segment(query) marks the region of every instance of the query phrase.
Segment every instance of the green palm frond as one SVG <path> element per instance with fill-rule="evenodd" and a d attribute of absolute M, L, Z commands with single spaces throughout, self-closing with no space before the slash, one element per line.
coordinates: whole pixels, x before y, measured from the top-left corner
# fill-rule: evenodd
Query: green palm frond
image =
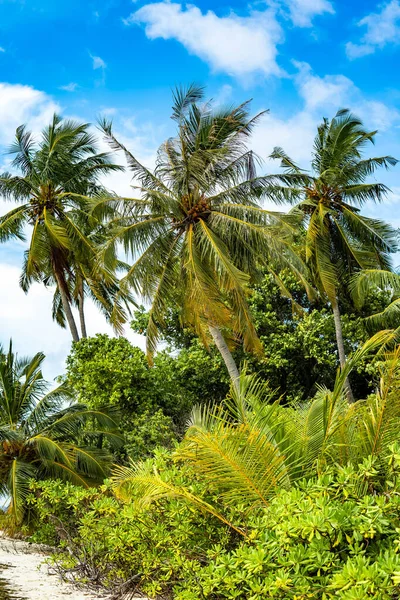
<path fill-rule="evenodd" d="M 200 497 L 192 493 L 184 487 L 178 487 L 169 482 L 165 481 L 158 473 L 150 472 L 147 464 L 137 464 L 132 463 L 129 467 L 119 466 L 114 469 L 112 480 L 114 491 L 117 497 L 123 501 L 130 501 L 133 494 L 137 499 L 137 503 L 144 507 L 152 502 L 165 498 L 176 497 L 215 517 L 236 531 L 241 535 L 246 537 L 245 532 L 234 524 L 221 512 L 217 508 Z"/>

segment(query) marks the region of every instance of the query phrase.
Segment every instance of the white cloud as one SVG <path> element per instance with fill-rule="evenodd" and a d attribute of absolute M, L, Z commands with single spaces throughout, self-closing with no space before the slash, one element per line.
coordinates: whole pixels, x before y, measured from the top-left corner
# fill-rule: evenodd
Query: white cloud
<path fill-rule="evenodd" d="M 78 88 L 78 84 L 74 82 L 72 82 L 68 84 L 60 87 L 61 90 L 69 92 L 74 92 Z"/>
<path fill-rule="evenodd" d="M 283 148 L 293 160 L 303 166 L 307 166 L 310 158 L 310 154 L 318 120 L 316 116 L 305 110 L 301 110 L 289 118 L 282 118 L 274 114 L 268 113 L 254 131 L 252 138 L 252 146 L 256 153 L 265 159 L 269 156 L 275 146 L 279 146 Z M 268 163 L 267 171 L 274 172 L 277 168 L 277 162 Z"/>
<path fill-rule="evenodd" d="M 92 55 L 90 54 L 91 59 L 92 57 L 93 65 L 93 69 L 95 70 L 99 69 L 103 69 L 103 71 L 106 67 L 107 66 L 105 62 L 101 57 Z"/>
<path fill-rule="evenodd" d="M 39 130 L 50 121 L 54 112 L 58 112 L 60 109 L 59 105 L 49 96 L 45 93 L 26 85 L 4 83 L 0 83 L 0 143 L 6 145 L 10 143 L 14 136 L 16 128 L 23 123 L 28 123 L 31 130 L 35 132 Z"/>
<path fill-rule="evenodd" d="M 375 47 L 371 45 L 367 44 L 355 44 L 349 41 L 346 45 L 346 54 L 349 59 L 352 60 L 365 56 L 375 53 Z"/>
<path fill-rule="evenodd" d="M 380 11 L 366 16 L 358 22 L 358 26 L 368 28 L 358 44 L 351 42 L 347 43 L 346 48 L 347 55 L 350 59 L 354 59 L 374 53 L 376 49 L 381 49 L 390 43 L 397 44 L 400 36 L 400 4 L 399 0 L 391 0 L 391 2 L 379 6 Z"/>
<path fill-rule="evenodd" d="M 188 51 L 208 63 L 214 71 L 225 72 L 236 77 L 244 77 L 258 72 L 267 75 L 283 75 L 276 61 L 277 55 L 277 45 L 283 40 L 283 32 L 275 17 L 275 12 L 271 7 L 262 12 L 252 12 L 246 17 L 240 17 L 231 11 L 229 16 L 219 17 L 212 10 L 203 14 L 200 9 L 193 5 L 185 7 L 177 3 L 160 2 L 145 5 L 123 21 L 127 24 L 144 24 L 146 34 L 149 39 L 162 38 L 166 40 L 174 39 L 181 43 Z"/>
<path fill-rule="evenodd" d="M 367 127 L 377 128 L 380 132 L 390 128 L 392 124 L 400 121 L 400 114 L 398 110 L 390 107 L 379 101 L 366 99 L 359 88 L 348 78 L 342 75 L 327 75 L 320 77 L 314 74 L 310 66 L 306 63 L 293 62 L 298 69 L 298 73 L 295 78 L 295 82 L 299 95 L 304 99 L 305 109 L 311 113 L 320 113 L 323 109 L 328 117 L 339 108 L 349 108 L 365 121 Z"/>
<path fill-rule="evenodd" d="M 0 52 L 3 53 L 5 52 L 5 48 L 4 47 L 0 47 Z"/>
<path fill-rule="evenodd" d="M 324 117 L 332 118 L 339 108 L 350 108 L 363 119 L 367 128 L 381 131 L 390 130 L 393 124 L 400 123 L 400 112 L 380 102 L 366 99 L 361 92 L 350 79 L 341 75 L 328 75 L 321 77 L 313 73 L 311 67 L 306 63 L 294 63 L 298 70 L 293 82 L 304 105 L 297 111 L 286 119 L 275 113 L 267 114 L 255 130 L 252 139 L 253 148 L 264 159 L 270 154 L 275 146 L 282 146 L 288 155 L 304 168 L 308 168 L 314 139 L 318 125 Z M 274 172 L 276 168 L 277 162 L 268 162 L 267 171 Z M 384 147 L 383 154 L 388 151 Z"/>
<path fill-rule="evenodd" d="M 331 14 L 335 13 L 333 6 L 328 0 L 286 0 L 286 4 L 289 10 L 291 19 L 294 25 L 301 27 L 311 27 L 313 17 L 326 13 Z"/>
<path fill-rule="evenodd" d="M 322 106 L 326 108 L 334 106 L 337 108 L 341 107 L 350 97 L 356 88 L 353 82 L 343 75 L 328 75 L 321 77 L 314 75 L 310 66 L 306 63 L 294 62 L 294 64 L 298 69 L 298 73 L 295 78 L 295 82 L 300 96 L 304 99 L 306 109 L 313 110 L 318 107 Z"/>

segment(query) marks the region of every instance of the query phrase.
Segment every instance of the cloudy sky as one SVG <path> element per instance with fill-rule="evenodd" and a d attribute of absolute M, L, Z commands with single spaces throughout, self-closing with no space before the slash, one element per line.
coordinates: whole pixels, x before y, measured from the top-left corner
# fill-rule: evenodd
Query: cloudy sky
<path fill-rule="evenodd" d="M 323 116 L 332 116 L 339 107 L 348 107 L 361 116 L 370 128 L 379 130 L 376 147 L 370 152 L 400 156 L 400 85 L 398 76 L 400 28 L 400 0 L 381 3 L 369 0 L 351 2 L 322 0 L 274 0 L 249 3 L 238 0 L 202 0 L 189 3 L 112 0 L 0 0 L 0 167 L 7 167 L 6 150 L 18 125 L 25 122 L 37 133 L 54 112 L 93 122 L 101 113 L 113 118 L 117 132 L 144 163 L 152 165 L 158 145 L 174 131 L 170 118 L 171 87 L 196 81 L 207 86 L 207 93 L 216 103 L 229 104 L 253 98 L 252 110 L 271 109 L 254 135 L 253 147 L 265 160 L 275 145 L 280 145 L 295 159 L 306 167 L 316 125 Z M 46 375 L 53 377 L 63 371 L 63 363 L 69 349 L 69 334 L 52 323 L 50 313 L 51 293 L 35 285 L 27 297 L 19 288 L 18 280 L 24 244 L 11 242 L 0 246 L 0 342 L 6 345 L 11 335 L 16 349 L 23 355 L 42 350 L 48 355 Z M 391 187 L 392 192 L 384 206 L 368 206 L 367 212 L 400 226 L 400 184 L 399 167 L 392 172 L 379 174 L 379 178 Z M 88 316 L 90 334 L 109 330 L 102 319 L 93 308 Z M 114 175 L 108 183 L 115 191 L 129 193 L 129 176 Z M 12 207 L 0 201 L 0 215 Z M 135 343 L 143 345 L 141 337 L 128 334 Z M 263 169 L 272 171 L 275 167 L 267 161 Z"/>

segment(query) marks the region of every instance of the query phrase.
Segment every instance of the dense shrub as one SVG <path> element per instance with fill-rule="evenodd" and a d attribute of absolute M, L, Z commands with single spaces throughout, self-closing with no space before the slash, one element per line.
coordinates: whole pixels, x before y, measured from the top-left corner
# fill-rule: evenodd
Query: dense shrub
<path fill-rule="evenodd" d="M 78 400 L 93 408 L 109 404 L 118 408 L 121 417 L 120 428 L 126 437 L 125 452 L 134 459 L 149 457 L 157 446 L 171 447 L 174 441 L 182 437 L 193 404 L 210 402 L 224 398 L 229 388 L 228 379 L 220 357 L 216 352 L 208 353 L 198 341 L 176 354 L 169 354 L 166 350 L 156 354 L 154 367 L 150 368 L 144 352 L 130 343 L 126 338 L 112 338 L 104 334 L 99 334 L 93 337 L 81 340 L 75 344 L 67 360 L 67 369 L 66 380 L 76 393 Z"/>
<path fill-rule="evenodd" d="M 165 498 L 141 508 L 133 498 L 123 505 L 115 499 L 108 484 L 97 490 L 85 490 L 58 482 L 33 483 L 30 503 L 37 516 L 35 540 L 59 544 L 70 549 L 63 563 L 88 580 L 88 573 L 96 573 L 97 581 L 108 588 L 127 580 L 152 597 L 159 595 L 177 600 L 257 600 L 264 598 L 303 600 L 359 600 L 367 598 L 386 600 L 398 598 L 400 591 L 400 491 L 397 478 L 399 456 L 392 454 L 390 461 L 391 474 L 385 494 L 370 493 L 377 475 L 373 462 L 364 463 L 357 471 L 350 467 L 326 471 L 316 479 L 304 481 L 291 490 L 281 490 L 265 509 L 255 509 L 246 505 L 227 508 L 241 525 L 243 536 L 178 499 Z M 207 499 L 207 492 L 186 468 L 171 464 L 166 454 L 158 454 L 153 466 L 176 485 L 184 484 Z M 90 564 L 91 569 L 81 569 L 84 563 Z"/>

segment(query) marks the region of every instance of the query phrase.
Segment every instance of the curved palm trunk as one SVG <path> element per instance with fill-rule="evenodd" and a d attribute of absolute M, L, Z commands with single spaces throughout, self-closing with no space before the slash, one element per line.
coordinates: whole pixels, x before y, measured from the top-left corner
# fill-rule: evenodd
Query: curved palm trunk
<path fill-rule="evenodd" d="M 80 322 L 81 332 L 82 338 L 87 338 L 87 334 L 85 318 L 84 309 L 84 291 L 83 282 L 81 281 L 79 285 L 79 290 L 78 305 Z"/>
<path fill-rule="evenodd" d="M 65 314 L 71 333 L 74 342 L 79 341 L 79 336 L 74 317 L 71 308 L 65 282 L 62 276 L 55 269 L 54 271 L 60 293 L 61 298 L 63 307 Z"/>
<path fill-rule="evenodd" d="M 218 349 L 225 363 L 226 367 L 231 379 L 233 384 L 238 392 L 239 388 L 239 372 L 235 362 L 231 353 L 221 332 L 216 326 L 209 325 L 209 330 L 214 342 Z"/>
<path fill-rule="evenodd" d="M 337 299 L 332 303 L 332 307 L 334 319 L 336 338 L 340 365 L 342 369 L 346 365 L 346 356 L 344 346 L 341 318 Z M 349 402 L 352 403 L 355 401 L 350 384 L 348 377 L 346 380 L 346 395 Z"/>

